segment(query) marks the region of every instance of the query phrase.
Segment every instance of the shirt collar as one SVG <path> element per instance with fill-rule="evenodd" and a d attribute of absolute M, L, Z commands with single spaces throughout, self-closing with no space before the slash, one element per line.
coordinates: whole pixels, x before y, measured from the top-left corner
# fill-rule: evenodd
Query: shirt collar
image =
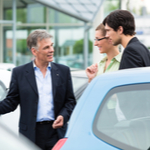
<path fill-rule="evenodd" d="M 101 61 L 103 62 L 107 60 L 107 56 L 105 56 Z"/>
<path fill-rule="evenodd" d="M 121 59 L 122 53 L 119 53 L 119 54 L 115 56 L 112 60 L 114 59 L 119 62 L 121 61 Z M 105 56 L 101 61 L 103 62 L 107 60 L 107 56 Z"/>
<path fill-rule="evenodd" d="M 120 53 L 113 58 L 115 59 L 119 62 L 121 62 L 121 59 L 122 53 Z"/>
<path fill-rule="evenodd" d="M 37 68 L 36 64 L 35 63 L 33 59 L 33 68 Z M 51 63 L 50 61 L 47 67 L 50 68 L 51 68 Z"/>

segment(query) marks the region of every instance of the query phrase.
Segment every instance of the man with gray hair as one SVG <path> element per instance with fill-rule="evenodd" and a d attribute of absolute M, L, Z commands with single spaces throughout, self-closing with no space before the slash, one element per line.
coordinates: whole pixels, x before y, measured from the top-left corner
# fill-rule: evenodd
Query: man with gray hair
<path fill-rule="evenodd" d="M 74 97 L 71 78 L 69 67 L 52 62 L 54 52 L 53 43 L 51 40 L 51 35 L 44 30 L 36 30 L 30 34 L 27 39 L 27 44 L 32 53 L 36 58 L 31 62 L 13 69 L 11 81 L 9 90 L 8 94 L 4 100 L 0 102 L 0 114 L 5 114 L 15 110 L 19 104 L 21 109 L 19 125 L 19 132 L 28 138 L 44 150 L 50 150 L 58 140 L 64 136 L 67 127 L 67 123 L 74 108 L 76 102 Z"/>

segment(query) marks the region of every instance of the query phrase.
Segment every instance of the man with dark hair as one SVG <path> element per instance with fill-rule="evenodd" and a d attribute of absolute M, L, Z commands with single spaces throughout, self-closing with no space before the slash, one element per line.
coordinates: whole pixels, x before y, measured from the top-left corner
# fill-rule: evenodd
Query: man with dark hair
<path fill-rule="evenodd" d="M 74 108 L 75 104 L 75 100 L 73 92 L 71 77 L 69 67 L 52 62 L 53 60 L 54 49 L 50 34 L 44 30 L 36 30 L 30 34 L 27 39 L 27 45 L 30 50 L 35 57 L 33 61 L 24 65 L 14 68 L 12 73 L 12 77 L 8 94 L 4 100 L 0 102 L 0 114 L 4 114 L 13 111 L 20 105 L 21 111 L 19 125 L 19 132 L 21 133 L 39 146 L 43 150 L 50 150 L 58 140 L 64 136 L 67 127 L 67 123 Z"/>
<path fill-rule="evenodd" d="M 133 15 L 128 11 L 126 10 L 116 10 L 112 12 L 104 19 L 103 24 L 105 25 L 106 33 L 106 37 L 108 37 L 111 41 L 113 45 L 117 45 L 120 44 L 125 48 L 123 53 L 119 69 L 133 68 L 138 67 L 143 67 L 150 66 L 150 53 L 148 49 L 134 36 L 135 34 L 135 23 Z"/>

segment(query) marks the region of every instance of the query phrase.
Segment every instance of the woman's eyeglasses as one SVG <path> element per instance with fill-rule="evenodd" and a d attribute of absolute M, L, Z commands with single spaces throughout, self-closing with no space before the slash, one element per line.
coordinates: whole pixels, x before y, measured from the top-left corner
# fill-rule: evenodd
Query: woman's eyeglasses
<path fill-rule="evenodd" d="M 105 37 L 104 38 L 98 39 L 94 39 L 94 41 L 99 41 L 104 39 L 108 39 Z"/>

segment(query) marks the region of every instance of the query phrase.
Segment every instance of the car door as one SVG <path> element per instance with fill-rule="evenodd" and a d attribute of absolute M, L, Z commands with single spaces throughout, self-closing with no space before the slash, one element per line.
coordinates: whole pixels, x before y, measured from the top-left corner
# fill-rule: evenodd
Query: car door
<path fill-rule="evenodd" d="M 93 126 L 93 131 L 96 136 L 109 144 L 110 144 L 121 149 L 128 150 L 139 150 L 143 149 L 147 150 L 150 149 L 150 84 L 146 83 L 148 84 L 134 84 L 116 87 L 109 91 L 105 98 L 100 106 L 95 118 Z"/>

